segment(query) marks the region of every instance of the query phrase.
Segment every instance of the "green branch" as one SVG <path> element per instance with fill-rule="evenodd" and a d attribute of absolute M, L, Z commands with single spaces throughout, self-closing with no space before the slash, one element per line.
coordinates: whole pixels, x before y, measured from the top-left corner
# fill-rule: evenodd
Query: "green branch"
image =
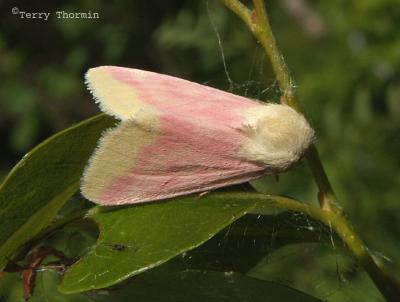
<path fill-rule="evenodd" d="M 260 43 L 261 43 L 269 58 L 278 82 L 282 95 L 281 101 L 293 107 L 298 110 L 298 104 L 293 99 L 295 94 L 293 80 L 291 79 L 289 71 L 283 57 L 278 49 L 276 41 L 270 26 L 269 20 L 264 5 L 263 0 L 254 0 L 254 20 L 256 24 L 255 28 L 256 30 L 252 32 Z"/>
<path fill-rule="evenodd" d="M 283 102 L 298 110 L 299 110 L 298 105 L 293 99 L 295 93 L 294 88 L 295 87 L 291 78 L 283 57 L 280 53 L 270 27 L 268 17 L 262 1 L 254 0 L 255 11 L 250 10 L 238 0 L 221 0 L 224 4 L 242 19 L 256 38 L 261 44 L 266 52 L 271 61 L 271 64 L 278 81 L 280 89 L 282 93 L 282 102 Z"/>
<path fill-rule="evenodd" d="M 397 301 L 400 296 L 400 286 L 397 280 L 393 277 L 385 273 L 382 269 L 378 267 L 362 241 L 349 224 L 343 214 L 338 204 L 333 190 L 322 164 L 316 147 L 312 145 L 306 155 L 307 161 L 317 185 L 319 189 L 319 199 L 321 208 L 314 207 L 303 204 L 297 201 L 280 197 L 273 197 L 278 201 L 277 206 L 296 211 L 305 213 L 331 227 L 346 244 L 348 248 L 357 259 L 361 263 L 385 298 L 389 301 Z M 296 98 L 294 85 L 283 57 L 279 50 L 269 22 L 264 0 L 253 0 L 254 10 L 251 10 L 237 0 L 222 0 L 220 1 L 242 19 L 255 37 L 261 44 L 270 60 L 281 91 L 281 102 L 288 105 L 301 112 L 300 105 Z"/>
<path fill-rule="evenodd" d="M 244 5 L 239 1 L 235 0 L 221 0 L 221 2 L 231 10 L 243 20 L 253 33 L 255 24 L 253 22 L 251 16 L 251 11 Z"/>
<path fill-rule="evenodd" d="M 290 73 L 285 62 L 284 58 L 278 49 L 276 41 L 271 28 L 263 0 L 253 0 L 254 6 L 253 12 L 249 9 L 238 0 L 221 0 L 225 5 L 242 19 L 255 37 L 261 44 L 270 60 L 275 74 L 277 78 L 282 95 L 281 102 L 290 106 L 300 112 L 301 110 L 299 103 L 296 98 L 294 81 L 290 78 Z M 322 165 L 320 159 L 316 146 L 312 146 L 306 156 L 309 166 L 320 191 L 320 199 L 321 207 L 325 209 L 335 207 L 336 202 L 336 198 Z"/>

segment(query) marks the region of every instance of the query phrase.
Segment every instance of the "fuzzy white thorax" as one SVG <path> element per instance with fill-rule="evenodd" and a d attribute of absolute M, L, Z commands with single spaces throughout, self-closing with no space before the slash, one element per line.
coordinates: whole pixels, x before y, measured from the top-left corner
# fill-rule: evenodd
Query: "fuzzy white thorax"
<path fill-rule="evenodd" d="M 243 126 L 243 130 L 249 138 L 242 148 L 241 153 L 246 159 L 262 163 L 275 172 L 286 170 L 288 168 L 302 157 L 312 142 L 314 135 L 314 131 L 303 116 L 288 106 L 275 104 L 264 104 L 266 105 L 257 106 L 245 113 L 246 122 Z"/>

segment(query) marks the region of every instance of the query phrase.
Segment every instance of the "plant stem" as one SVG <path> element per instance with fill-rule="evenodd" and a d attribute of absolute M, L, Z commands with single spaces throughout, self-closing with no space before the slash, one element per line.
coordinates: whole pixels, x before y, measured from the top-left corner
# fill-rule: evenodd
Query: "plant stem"
<path fill-rule="evenodd" d="M 297 109 L 298 105 L 294 100 L 295 88 L 288 69 L 283 57 L 278 49 L 276 41 L 270 26 L 268 16 L 266 12 L 263 0 L 253 0 L 255 14 L 254 21 L 256 25 L 253 33 L 261 44 L 269 57 L 281 91 L 282 95 L 281 101 Z"/>
<path fill-rule="evenodd" d="M 290 74 L 283 57 L 278 48 L 270 26 L 268 17 L 263 0 L 253 0 L 254 8 L 253 12 L 244 5 L 239 0 L 221 0 L 222 3 L 230 9 L 242 19 L 255 37 L 262 45 L 267 55 L 270 59 L 274 72 L 276 76 L 282 93 L 281 102 L 284 103 L 301 112 L 300 106 L 296 98 L 295 93 L 294 83 L 290 76 Z M 306 155 L 308 163 L 321 194 L 320 202 L 322 208 L 326 209 L 331 208 L 331 203 L 336 203 L 336 198 L 322 165 L 317 149 L 312 145 Z"/>
<path fill-rule="evenodd" d="M 321 161 L 317 150 L 314 144 L 312 144 L 306 154 L 306 158 L 309 167 L 312 172 L 315 181 L 318 187 L 319 191 L 319 199 L 321 208 L 327 210 L 341 211 L 341 210 L 337 202 L 337 200 L 333 190 Z"/>
<path fill-rule="evenodd" d="M 300 112 L 301 112 L 301 108 L 296 98 L 294 81 L 291 79 L 289 71 L 283 57 L 278 48 L 271 28 L 264 4 L 264 0 L 253 0 L 256 17 L 256 30 L 251 30 L 256 38 L 263 46 L 267 55 L 270 59 L 274 72 L 276 76 L 282 93 L 281 102 L 290 106 Z M 318 151 L 314 145 L 311 145 L 306 157 L 315 180 L 319 189 L 320 195 L 319 201 L 320 199 L 321 208 L 328 210 L 329 209 L 340 211 L 336 204 L 336 198 L 331 185 L 328 179 L 319 157 Z"/>
<path fill-rule="evenodd" d="M 398 301 L 400 294 L 400 286 L 397 280 L 393 277 L 385 273 L 382 269 L 378 267 L 362 241 L 353 230 L 343 214 L 322 164 L 316 147 L 312 145 L 306 155 L 307 161 L 317 185 L 319 189 L 319 194 L 320 208 L 305 205 L 300 202 L 280 197 L 273 197 L 279 201 L 279 205 L 288 209 L 305 213 L 323 222 L 334 230 L 345 243 L 352 253 L 363 266 L 368 273 L 375 284 L 387 301 Z M 295 86 L 283 57 L 279 50 L 270 25 L 264 2 L 264 0 L 253 0 L 254 10 L 250 10 L 238 0 L 221 0 L 223 3 L 243 20 L 257 40 L 261 43 L 270 61 L 279 84 L 282 95 L 281 102 L 288 105 L 301 112 L 300 106 L 295 94 Z"/>
<path fill-rule="evenodd" d="M 274 72 L 276 76 L 282 93 L 281 102 L 290 106 L 300 112 L 301 110 L 299 103 L 296 98 L 294 81 L 291 79 L 289 71 L 283 57 L 278 49 L 277 44 L 270 26 L 268 17 L 263 0 L 253 0 L 254 6 L 254 17 L 252 17 L 252 12 L 238 0 L 221 0 L 224 4 L 242 19 L 247 25 L 254 36 L 262 45 L 267 55 L 270 59 Z M 322 165 L 317 149 L 312 145 L 306 155 L 309 166 L 316 182 L 320 192 L 320 199 L 321 208 L 326 209 L 332 209 L 333 207 L 339 210 L 336 206 L 336 198 Z"/>
<path fill-rule="evenodd" d="M 230 9 L 243 20 L 246 24 L 251 30 L 253 33 L 253 28 L 255 25 L 252 20 L 251 15 L 251 11 L 244 5 L 239 1 L 237 0 L 221 0 L 222 3 Z"/>

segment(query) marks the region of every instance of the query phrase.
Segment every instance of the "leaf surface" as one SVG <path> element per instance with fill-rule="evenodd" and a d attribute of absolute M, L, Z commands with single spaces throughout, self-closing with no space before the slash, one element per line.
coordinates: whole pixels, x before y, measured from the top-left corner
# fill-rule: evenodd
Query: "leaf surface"
<path fill-rule="evenodd" d="M 16 255 L 26 243 L 37 235 L 51 223 L 58 211 L 65 203 L 79 188 L 79 182 L 84 168 L 90 155 L 93 151 L 102 132 L 105 128 L 110 127 L 114 124 L 114 120 L 104 115 L 98 115 L 58 133 L 49 138 L 26 154 L 20 162 L 13 168 L 0 187 L 0 268 L 4 267 L 8 260 Z"/>

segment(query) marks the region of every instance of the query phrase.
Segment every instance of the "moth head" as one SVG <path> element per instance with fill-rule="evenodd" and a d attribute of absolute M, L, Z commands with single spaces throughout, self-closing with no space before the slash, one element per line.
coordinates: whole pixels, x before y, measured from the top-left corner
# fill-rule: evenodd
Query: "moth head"
<path fill-rule="evenodd" d="M 248 138 L 241 151 L 243 155 L 246 159 L 261 163 L 274 172 L 279 172 L 287 169 L 302 157 L 312 142 L 314 135 L 314 131 L 303 116 L 288 106 L 275 104 L 266 104 L 253 109 L 245 113 L 246 122 L 243 126 L 243 130 Z"/>

